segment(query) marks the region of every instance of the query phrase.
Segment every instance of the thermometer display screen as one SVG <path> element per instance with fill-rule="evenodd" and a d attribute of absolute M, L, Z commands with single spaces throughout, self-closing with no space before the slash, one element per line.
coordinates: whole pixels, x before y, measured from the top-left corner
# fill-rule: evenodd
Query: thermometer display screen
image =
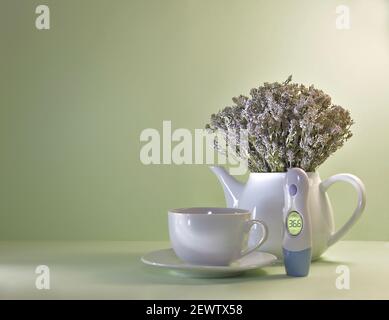
<path fill-rule="evenodd" d="M 301 215 L 296 211 L 291 211 L 288 215 L 287 217 L 286 226 L 289 234 L 293 236 L 297 236 L 302 231 L 303 225 L 303 221 Z"/>

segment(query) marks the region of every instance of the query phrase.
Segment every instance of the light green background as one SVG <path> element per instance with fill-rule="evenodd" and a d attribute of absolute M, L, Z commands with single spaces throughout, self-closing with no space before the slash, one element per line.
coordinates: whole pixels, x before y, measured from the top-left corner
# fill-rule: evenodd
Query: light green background
<path fill-rule="evenodd" d="M 292 1 L 179 0 L 83 1 L 28 1 L 0 0 L 0 239 L 13 240 L 84 240 L 152 240 L 167 239 L 166 210 L 172 207 L 224 204 L 223 194 L 215 178 L 205 165 L 165 165 L 145 166 L 139 162 L 140 132 L 145 128 L 161 129 L 163 120 L 171 120 L 174 128 L 202 128 L 211 114 L 229 103 L 232 96 L 243 93 L 265 81 L 282 81 L 291 73 L 298 82 L 313 84 L 331 94 L 335 103 L 349 108 L 356 123 L 353 129 L 354 137 L 319 169 L 323 178 L 339 172 L 355 173 L 365 182 L 368 193 L 368 202 L 365 214 L 346 238 L 368 240 L 389 240 L 388 184 L 389 128 L 389 0 L 329 1 L 296 0 Z M 336 185 L 330 192 L 338 225 L 346 220 L 354 207 L 355 195 L 348 185 Z M 48 3 L 51 11 L 51 30 L 39 32 L 35 27 L 35 6 Z M 336 5 L 348 4 L 351 11 L 351 30 L 336 30 Z"/>

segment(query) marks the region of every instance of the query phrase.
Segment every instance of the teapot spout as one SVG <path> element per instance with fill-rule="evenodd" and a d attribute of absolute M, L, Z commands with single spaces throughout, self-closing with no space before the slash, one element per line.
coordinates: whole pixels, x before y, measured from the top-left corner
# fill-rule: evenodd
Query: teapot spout
<path fill-rule="evenodd" d="M 245 185 L 238 181 L 227 172 L 224 168 L 217 166 L 210 166 L 210 168 L 217 177 L 223 188 L 227 206 L 233 208 L 237 208 L 239 204 L 239 199 Z"/>

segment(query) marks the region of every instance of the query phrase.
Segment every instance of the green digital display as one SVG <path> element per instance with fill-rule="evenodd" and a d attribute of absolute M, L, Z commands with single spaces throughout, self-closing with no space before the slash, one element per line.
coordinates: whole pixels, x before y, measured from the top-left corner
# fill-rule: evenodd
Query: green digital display
<path fill-rule="evenodd" d="M 292 211 L 288 214 L 287 219 L 287 221 L 286 221 L 288 233 L 293 236 L 297 236 L 301 231 L 303 227 L 303 221 L 301 215 L 296 211 Z"/>

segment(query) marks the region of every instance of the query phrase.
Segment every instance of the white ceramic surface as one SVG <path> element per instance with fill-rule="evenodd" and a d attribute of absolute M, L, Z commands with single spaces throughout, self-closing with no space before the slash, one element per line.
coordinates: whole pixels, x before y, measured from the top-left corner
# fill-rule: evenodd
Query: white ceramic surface
<path fill-rule="evenodd" d="M 361 180 L 356 176 L 349 174 L 337 174 L 323 181 L 322 182 L 317 172 L 308 173 L 310 190 L 309 191 L 308 207 L 311 214 L 312 232 L 312 258 L 316 259 L 330 246 L 336 242 L 347 233 L 363 212 L 366 202 L 365 187 Z M 248 210 L 252 213 L 252 218 L 261 220 L 265 223 L 269 231 L 268 238 L 260 249 L 273 254 L 282 259 L 283 212 L 284 202 L 283 187 L 285 183 L 285 173 L 250 173 L 248 180 L 246 184 L 242 184 L 229 175 L 226 170 L 221 167 L 214 166 L 210 169 L 215 173 L 223 187 L 228 208 L 229 207 L 240 208 Z M 349 220 L 337 231 L 335 232 L 332 209 L 326 190 L 337 181 L 349 182 L 356 189 L 358 196 L 358 201 L 357 206 Z M 250 234 L 249 244 L 255 243 L 258 237 L 254 229 Z"/>
<path fill-rule="evenodd" d="M 184 261 L 192 264 L 205 265 L 228 265 L 235 260 L 239 259 L 243 256 L 248 254 L 256 249 L 266 240 L 267 234 L 266 226 L 261 221 L 255 220 L 251 220 L 251 215 L 249 211 L 240 209 L 204 207 L 205 208 L 186 208 L 170 210 L 168 214 L 169 232 L 170 240 L 173 248 L 177 256 Z M 257 235 L 255 242 L 248 249 L 248 236 L 251 229 L 255 225 L 261 228 L 260 232 L 256 231 Z"/>
<path fill-rule="evenodd" d="M 173 249 L 164 249 L 148 253 L 140 259 L 145 264 L 160 268 L 166 268 L 171 270 L 178 274 L 199 277 L 222 277 L 235 276 L 241 274 L 246 271 L 261 268 L 273 264 L 277 259 L 274 255 L 264 252 L 254 251 L 229 265 L 230 266 L 206 266 L 189 264 L 184 262 L 177 257 Z"/>

